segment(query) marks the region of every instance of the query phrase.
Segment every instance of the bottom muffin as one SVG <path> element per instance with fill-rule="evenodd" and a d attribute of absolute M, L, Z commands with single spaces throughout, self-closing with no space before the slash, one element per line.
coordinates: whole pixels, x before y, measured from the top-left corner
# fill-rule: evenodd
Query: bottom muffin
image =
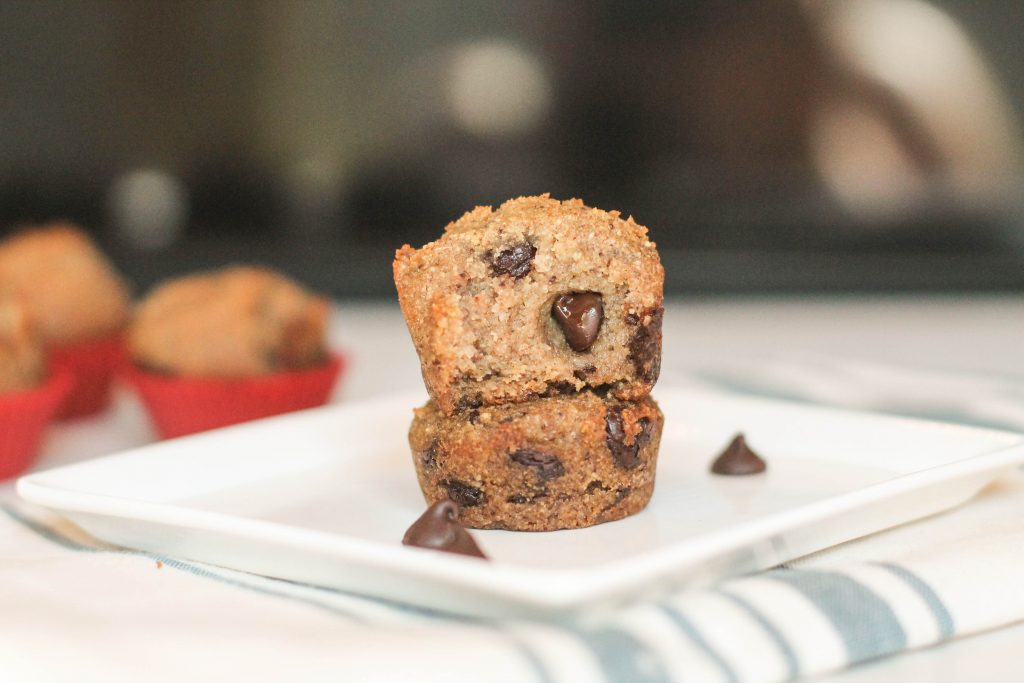
<path fill-rule="evenodd" d="M 653 492 L 657 454 L 664 420 L 656 403 L 649 396 L 632 403 L 585 392 L 575 395 L 544 398 L 528 402 L 465 410 L 446 417 L 432 401 L 417 410 L 408 436 L 418 477 L 428 505 L 448 497 L 461 506 L 460 522 L 472 528 L 541 531 L 584 527 L 629 516 L 645 508 Z"/>

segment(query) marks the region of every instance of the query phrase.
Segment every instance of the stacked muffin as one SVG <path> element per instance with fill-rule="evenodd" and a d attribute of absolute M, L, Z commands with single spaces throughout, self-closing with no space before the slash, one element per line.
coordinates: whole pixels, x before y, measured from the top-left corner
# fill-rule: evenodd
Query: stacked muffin
<path fill-rule="evenodd" d="M 619 215 L 587 207 L 577 200 L 560 202 L 545 196 L 509 200 L 496 211 L 481 206 L 448 226 L 440 239 L 417 250 L 406 245 L 396 253 L 394 272 L 400 303 L 419 357 L 430 401 L 415 414 L 409 437 L 420 484 L 429 503 L 449 497 L 461 506 L 461 521 L 470 527 L 524 530 L 548 530 L 583 527 L 624 517 L 643 509 L 652 495 L 663 416 L 649 394 L 660 372 L 663 268 L 645 228 Z"/>

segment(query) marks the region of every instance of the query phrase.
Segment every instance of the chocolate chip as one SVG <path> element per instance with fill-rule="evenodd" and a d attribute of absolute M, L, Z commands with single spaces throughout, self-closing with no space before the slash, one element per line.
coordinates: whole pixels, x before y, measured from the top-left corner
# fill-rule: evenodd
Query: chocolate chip
<path fill-rule="evenodd" d="M 519 279 L 530 273 L 532 266 L 532 262 L 537 250 L 530 242 L 524 242 L 512 246 L 495 254 L 489 251 L 487 256 L 491 264 L 492 271 L 495 276 L 505 274 L 511 275 L 514 279 Z"/>
<path fill-rule="evenodd" d="M 548 495 L 547 490 L 543 489 L 532 493 L 532 495 L 518 494 L 513 494 L 506 499 L 508 503 L 519 504 L 534 504 L 538 500 L 546 498 Z"/>
<path fill-rule="evenodd" d="M 456 405 L 456 411 L 461 412 L 480 408 L 483 404 L 482 394 L 476 394 L 472 396 L 465 396 L 460 398 Z"/>
<path fill-rule="evenodd" d="M 485 500 L 485 496 L 482 490 L 476 487 L 456 479 L 444 479 L 439 482 L 441 486 L 447 489 L 448 497 L 453 501 L 464 507 L 472 507 L 482 504 Z"/>
<path fill-rule="evenodd" d="M 519 464 L 529 467 L 536 468 L 541 478 L 545 480 L 560 477 L 565 473 L 564 467 L 560 459 L 554 455 L 531 449 L 519 449 L 509 454 L 510 459 Z"/>
<path fill-rule="evenodd" d="M 601 294 L 593 292 L 563 294 L 552 305 L 552 315 L 561 328 L 567 342 L 574 351 L 581 352 L 588 350 L 597 339 L 603 320 L 603 300 Z"/>
<path fill-rule="evenodd" d="M 631 469 L 636 467 L 640 464 L 639 451 L 641 445 L 640 434 L 629 446 L 625 442 L 626 437 L 621 407 L 613 406 L 608 408 L 605 418 L 606 434 L 606 443 L 617 464 L 624 469 Z"/>
<path fill-rule="evenodd" d="M 480 416 L 480 412 L 478 408 L 473 408 L 468 411 L 467 415 L 467 419 L 470 424 L 476 425 L 478 422 Z"/>
<path fill-rule="evenodd" d="M 634 313 L 628 313 L 624 319 L 626 324 L 633 326 L 637 325 L 640 319 L 638 315 Z"/>
<path fill-rule="evenodd" d="M 601 480 L 595 480 L 588 484 L 585 490 L 585 494 L 592 494 L 599 490 L 602 491 L 607 491 L 610 489 L 606 486 L 605 486 Z"/>
<path fill-rule="evenodd" d="M 577 391 L 575 385 L 567 381 L 557 381 L 555 382 L 549 382 L 545 391 L 539 394 L 539 397 L 550 397 L 554 396 L 575 394 Z"/>
<path fill-rule="evenodd" d="M 629 344 L 630 358 L 633 363 L 637 377 L 643 381 L 652 383 L 656 381 L 660 373 L 662 330 L 664 308 L 658 308 L 649 312 L 650 322 L 637 330 Z"/>
<path fill-rule="evenodd" d="M 747 445 L 743 434 L 739 432 L 725 449 L 714 461 L 711 467 L 711 471 L 716 474 L 729 475 L 747 475 L 760 473 L 766 470 L 767 465 L 764 460 Z"/>
<path fill-rule="evenodd" d="M 441 500 L 430 506 L 407 530 L 402 541 L 403 545 L 426 548 L 484 558 L 486 558 L 470 534 L 457 522 L 459 509 L 456 503 L 450 500 Z"/>
<path fill-rule="evenodd" d="M 642 448 L 653 437 L 654 425 L 647 417 L 643 417 L 637 422 L 641 426 L 641 430 L 635 438 L 635 442 Z"/>
<path fill-rule="evenodd" d="M 433 469 L 436 465 L 437 450 L 439 445 L 437 440 L 435 438 L 425 450 L 419 453 L 419 456 L 423 469 Z"/>
<path fill-rule="evenodd" d="M 593 364 L 589 364 L 573 371 L 573 376 L 577 379 L 581 381 L 585 381 L 586 377 L 596 372 L 597 368 Z"/>

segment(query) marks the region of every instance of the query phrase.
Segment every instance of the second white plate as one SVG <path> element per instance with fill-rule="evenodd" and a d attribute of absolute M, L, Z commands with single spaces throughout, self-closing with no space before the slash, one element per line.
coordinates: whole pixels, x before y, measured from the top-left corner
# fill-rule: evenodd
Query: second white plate
<path fill-rule="evenodd" d="M 418 396 L 403 396 L 356 404 L 342 404 L 151 445 L 109 457 L 29 475 L 18 482 L 23 498 L 62 512 L 97 537 L 119 545 L 466 614 L 540 616 L 623 601 L 689 584 L 761 569 L 960 504 L 1002 472 L 1024 461 L 1024 440 L 1017 434 L 741 397 L 703 390 L 664 388 L 655 393 L 666 416 L 654 496 L 647 509 L 631 518 L 587 529 L 542 533 L 473 531 L 491 562 L 401 546 L 402 533 L 424 510 L 405 436 Z M 708 474 L 710 460 L 740 430 L 770 465 L 763 476 L 729 478 Z"/>

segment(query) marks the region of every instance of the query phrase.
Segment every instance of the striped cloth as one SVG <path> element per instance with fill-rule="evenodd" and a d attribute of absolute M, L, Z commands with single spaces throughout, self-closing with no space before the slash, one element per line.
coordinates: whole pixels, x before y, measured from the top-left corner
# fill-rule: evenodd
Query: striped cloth
<path fill-rule="evenodd" d="M 551 683 L 598 681 L 658 682 L 685 681 L 765 682 L 791 680 L 1024 620 L 1024 525 L 1024 475 L 1015 473 L 987 489 L 976 501 L 955 511 L 834 548 L 786 567 L 606 613 L 555 623 L 463 619 L 348 594 L 145 553 L 105 547 L 60 518 L 0 495 L 0 589 L 0 676 L 6 681 L 75 681 L 217 679 L 238 680 L 462 681 L 475 680 Z"/>

